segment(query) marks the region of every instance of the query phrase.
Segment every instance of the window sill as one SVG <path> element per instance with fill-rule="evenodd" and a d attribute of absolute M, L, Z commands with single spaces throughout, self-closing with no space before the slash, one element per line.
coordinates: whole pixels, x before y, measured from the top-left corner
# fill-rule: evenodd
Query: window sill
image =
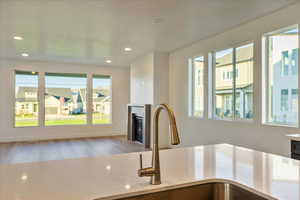
<path fill-rule="evenodd" d="M 113 123 L 108 123 L 104 124 L 91 124 L 91 126 L 104 126 L 113 125 Z"/>
<path fill-rule="evenodd" d="M 63 127 L 84 127 L 93 126 L 91 127 L 96 126 L 110 126 L 114 124 L 112 123 L 109 123 L 105 124 L 81 124 L 75 125 L 77 124 L 65 125 L 51 125 L 45 126 L 47 125 L 39 126 L 32 126 L 16 127 L 12 127 L 16 129 L 27 128 L 49 128 L 56 127 L 54 128 Z"/>
<path fill-rule="evenodd" d="M 53 127 L 74 127 L 72 126 L 76 127 L 80 127 L 79 126 L 81 127 L 88 126 L 88 124 L 67 124 L 65 125 L 45 125 L 41 126 L 42 128 Z"/>
<path fill-rule="evenodd" d="M 252 123 L 255 121 L 252 119 L 238 119 L 224 118 L 220 118 L 214 117 L 209 119 L 219 121 L 233 122 L 237 122 L 248 123 Z"/>
<path fill-rule="evenodd" d="M 17 129 L 26 128 L 38 128 L 42 126 L 20 126 L 18 127 L 14 126 L 13 128 Z"/>
<path fill-rule="evenodd" d="M 262 125 L 269 126 L 280 127 L 295 128 L 299 128 L 299 125 L 298 124 L 294 125 L 288 124 L 280 124 L 267 122 L 263 122 L 265 123 L 262 123 Z"/>
<path fill-rule="evenodd" d="M 190 116 L 188 116 L 189 119 L 202 120 L 206 119 L 203 117 Z"/>

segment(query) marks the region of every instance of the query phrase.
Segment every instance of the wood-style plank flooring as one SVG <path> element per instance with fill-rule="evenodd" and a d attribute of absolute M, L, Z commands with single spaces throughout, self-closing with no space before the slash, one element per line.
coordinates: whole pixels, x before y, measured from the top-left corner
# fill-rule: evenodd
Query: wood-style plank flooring
<path fill-rule="evenodd" d="M 145 151 L 143 145 L 133 142 L 127 141 L 125 137 L 121 136 L 115 136 L 117 137 L 97 138 L 80 139 L 62 140 L 51 141 L 37 142 L 24 142 L 6 143 L 0 144 L 0 164 L 24 163 L 33 162 L 52 160 L 59 160 L 75 158 L 88 157 L 93 157 L 101 155 L 108 155 L 124 153 Z"/>

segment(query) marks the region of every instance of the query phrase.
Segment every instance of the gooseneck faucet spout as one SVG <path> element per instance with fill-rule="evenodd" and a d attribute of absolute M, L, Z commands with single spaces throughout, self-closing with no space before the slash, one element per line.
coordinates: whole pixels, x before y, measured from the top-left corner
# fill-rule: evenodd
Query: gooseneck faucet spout
<path fill-rule="evenodd" d="M 166 104 L 161 104 L 157 106 L 157 107 L 154 114 L 153 137 L 152 158 L 152 167 L 147 168 L 143 168 L 142 165 L 142 156 L 140 153 L 140 169 L 138 170 L 138 174 L 140 177 L 147 176 L 151 177 L 151 184 L 156 185 L 161 184 L 160 164 L 159 155 L 159 145 L 158 136 L 159 128 L 158 123 L 160 114 L 163 109 L 167 112 L 169 120 L 169 129 L 171 136 L 171 143 L 172 145 L 176 145 L 180 144 L 180 141 L 177 128 L 175 116 L 171 108 Z"/>

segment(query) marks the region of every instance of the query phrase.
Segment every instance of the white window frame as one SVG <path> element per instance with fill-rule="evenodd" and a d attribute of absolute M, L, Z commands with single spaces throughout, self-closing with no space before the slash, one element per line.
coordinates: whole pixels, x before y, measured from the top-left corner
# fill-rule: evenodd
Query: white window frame
<path fill-rule="evenodd" d="M 235 114 L 236 104 L 236 80 L 239 80 L 239 78 L 235 76 L 236 72 L 236 49 L 245 45 L 252 44 L 253 44 L 253 78 L 252 82 L 253 88 L 253 95 L 254 93 L 254 79 L 255 53 L 255 49 L 256 43 L 252 40 L 249 41 L 241 42 L 226 48 L 218 49 L 210 52 L 209 55 L 209 71 L 208 75 L 209 79 L 209 102 L 210 102 L 208 115 L 210 119 L 216 120 L 227 121 L 244 122 L 247 122 L 254 123 L 255 113 L 254 103 L 252 104 L 253 116 L 251 119 L 243 118 L 236 118 Z M 233 95 L 232 107 L 233 117 L 229 118 L 227 117 L 221 118 L 217 116 L 215 112 L 216 108 L 215 86 L 215 64 L 216 64 L 215 60 L 215 56 L 216 52 L 222 51 L 227 49 L 233 49 L 233 63 L 232 61 L 233 69 L 233 79 L 230 80 L 233 82 L 233 91 L 232 95 Z M 237 73 L 240 75 L 240 72 Z"/>
<path fill-rule="evenodd" d="M 13 79 L 12 77 L 12 83 L 14 91 L 13 96 L 12 122 L 12 127 L 17 129 L 24 128 L 44 128 L 59 127 L 94 126 L 111 126 L 113 123 L 113 77 L 111 74 L 99 73 L 87 73 L 77 72 L 71 73 L 52 71 L 46 71 L 48 72 L 38 70 L 24 69 L 20 69 L 16 68 L 12 70 Z M 86 105 L 87 109 L 86 118 L 86 124 L 59 125 L 47 126 L 45 124 L 45 98 L 44 96 L 46 87 L 45 82 L 45 73 L 71 74 L 81 74 L 86 75 L 87 82 L 86 83 Z M 16 95 L 15 93 L 16 85 L 16 71 L 31 72 L 36 72 L 38 77 L 38 84 L 37 91 L 38 99 L 37 97 L 38 103 L 38 126 L 28 126 L 16 127 L 15 124 Z M 92 112 L 93 100 L 92 96 L 93 92 L 93 85 L 92 83 L 94 75 L 101 75 L 110 77 L 110 94 L 111 98 L 110 117 L 110 123 L 102 124 L 92 124 Z"/>
<path fill-rule="evenodd" d="M 206 106 L 205 98 L 206 94 L 206 86 L 205 82 L 206 82 L 205 78 L 206 70 L 206 63 L 207 58 L 203 54 L 199 54 L 201 55 L 194 56 L 188 59 L 188 117 L 190 118 L 203 119 L 205 118 Z M 203 94 L 204 94 L 201 100 L 203 101 L 203 109 L 202 116 L 198 116 L 194 115 L 194 107 L 195 109 L 194 100 L 194 82 L 196 77 L 195 76 L 195 72 L 194 67 L 195 69 L 194 63 L 194 59 L 199 57 L 203 57 L 203 62 L 204 68 L 202 74 L 201 80 L 203 84 Z"/>
<path fill-rule="evenodd" d="M 72 74 L 81 75 L 85 75 L 86 79 L 86 106 L 87 108 L 89 103 L 88 96 L 88 74 L 86 73 L 77 72 L 73 73 L 69 72 L 45 72 L 44 75 L 44 85 L 43 100 L 44 104 L 43 106 L 44 116 L 43 123 L 43 127 L 64 127 L 81 126 L 85 126 L 89 125 L 88 122 L 88 116 L 89 114 L 87 109 L 86 118 L 86 123 L 84 124 L 74 124 L 56 125 L 46 125 L 46 112 L 45 99 L 46 83 L 46 79 L 45 79 L 47 75 L 46 75 L 47 73 L 54 74 L 69 75 L 67 74 L 72 75 Z"/>
<path fill-rule="evenodd" d="M 300 114 L 299 97 L 298 95 L 298 123 L 293 125 L 293 124 L 280 123 L 270 122 L 269 119 L 269 113 L 270 115 L 269 106 L 269 75 L 269 61 L 268 57 L 269 53 L 269 42 L 268 37 L 271 35 L 282 32 L 294 28 L 298 28 L 298 49 L 300 48 L 300 41 L 299 24 L 293 24 L 295 25 L 286 26 L 270 32 L 263 34 L 261 39 L 262 45 L 262 54 L 261 52 L 262 58 L 262 113 L 262 122 L 261 122 L 263 125 L 274 126 L 288 127 L 297 128 L 299 127 Z M 300 89 L 299 70 L 299 61 L 300 51 L 298 50 L 298 90 Z M 289 69 L 289 73 L 291 73 L 290 70 L 292 69 Z"/>
<path fill-rule="evenodd" d="M 41 102 L 39 101 L 40 99 L 40 92 L 41 76 L 40 72 L 34 70 L 22 69 L 14 69 L 13 72 L 13 93 L 13 102 L 12 123 L 13 123 L 12 126 L 14 128 L 20 129 L 18 128 L 37 128 L 42 126 L 40 118 L 41 118 Z M 36 126 L 21 126 L 17 127 L 16 124 L 16 89 L 17 85 L 16 84 L 16 76 L 18 71 L 21 72 L 33 72 L 37 73 L 38 80 L 37 91 L 37 95 L 38 113 L 38 117 L 37 122 L 38 120 L 38 125 Z"/>
<path fill-rule="evenodd" d="M 90 81 L 91 87 L 90 85 L 91 91 L 89 93 L 91 97 L 92 98 L 88 98 L 91 99 L 89 103 L 90 108 L 90 112 L 88 112 L 89 116 L 88 118 L 89 124 L 91 124 L 93 126 L 99 126 L 112 125 L 113 121 L 113 108 L 112 110 L 113 104 L 113 95 L 112 88 L 113 80 L 111 75 L 105 75 L 97 73 L 93 73 L 92 75 L 91 73 Z M 109 94 L 111 98 L 110 115 L 110 123 L 101 124 L 97 124 L 93 123 L 93 91 L 94 87 L 93 84 L 93 80 L 94 76 L 100 76 L 98 75 L 108 76 L 110 80 Z"/>

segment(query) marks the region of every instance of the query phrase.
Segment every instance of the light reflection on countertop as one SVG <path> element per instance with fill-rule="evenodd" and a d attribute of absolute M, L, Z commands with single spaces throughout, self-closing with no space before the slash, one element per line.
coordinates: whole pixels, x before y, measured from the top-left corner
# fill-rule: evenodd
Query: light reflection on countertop
<path fill-rule="evenodd" d="M 134 153 L 97 157 L 20 164 L 0 165 L 0 199 L 11 200 L 64 200 L 68 199 L 73 200 L 111 199 L 129 196 L 135 194 L 142 194 L 169 188 L 175 188 L 179 186 L 218 181 L 228 181 L 265 196 L 271 199 L 294 200 L 299 200 L 300 187 L 299 178 L 300 162 L 284 157 L 235 146 L 224 144 L 219 145 L 199 146 L 195 147 L 164 150 L 160 152 L 162 184 L 155 186 L 149 184 L 149 178 L 145 177 L 141 178 L 137 176 L 137 170 L 139 167 L 138 159 L 139 153 Z M 151 152 L 144 152 L 144 166 L 150 165 L 151 159 Z"/>

